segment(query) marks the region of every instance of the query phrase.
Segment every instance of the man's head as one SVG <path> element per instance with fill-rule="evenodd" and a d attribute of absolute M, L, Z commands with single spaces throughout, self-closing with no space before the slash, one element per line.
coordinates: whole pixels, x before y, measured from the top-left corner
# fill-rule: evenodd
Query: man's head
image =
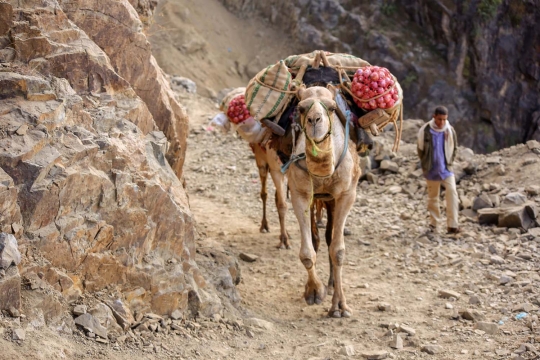
<path fill-rule="evenodd" d="M 437 106 L 434 112 L 433 117 L 435 121 L 435 125 L 440 129 L 444 128 L 444 125 L 445 127 L 448 116 L 448 110 L 446 107 L 442 106 Z"/>

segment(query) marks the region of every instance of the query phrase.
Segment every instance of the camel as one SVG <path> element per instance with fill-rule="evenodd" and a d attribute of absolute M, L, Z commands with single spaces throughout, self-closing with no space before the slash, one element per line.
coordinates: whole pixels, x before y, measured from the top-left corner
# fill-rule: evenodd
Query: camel
<path fill-rule="evenodd" d="M 345 256 L 344 232 L 345 221 L 356 198 L 356 187 L 361 173 L 358 155 L 353 142 L 349 142 L 347 132 L 335 113 L 336 105 L 334 98 L 336 89 L 331 86 L 327 87 L 315 86 L 307 88 L 303 86 L 298 89 L 301 134 L 293 151 L 293 158 L 299 160 L 289 167 L 286 173 L 294 211 L 300 227 L 301 241 L 299 257 L 307 271 L 308 275 L 304 296 L 306 302 L 310 305 L 322 303 L 327 293 L 327 289 L 318 277 L 316 271 L 316 260 L 319 243 L 315 218 L 314 200 L 322 200 L 327 210 L 327 223 L 325 237 L 329 247 L 330 267 L 330 277 L 328 283 L 328 289 L 333 289 L 332 303 L 328 315 L 332 317 L 350 317 L 353 311 L 347 306 L 342 284 L 342 269 Z"/>
<path fill-rule="evenodd" d="M 289 236 L 286 230 L 285 221 L 287 210 L 285 176 L 281 171 L 281 161 L 277 154 L 276 149 L 272 148 L 267 140 L 264 146 L 258 143 L 265 135 L 259 131 L 261 128 L 246 126 L 248 127 L 238 126 L 236 129 L 241 137 L 248 142 L 254 154 L 261 182 L 261 190 L 260 195 L 263 205 L 263 213 L 260 228 L 260 233 L 269 232 L 269 228 L 266 213 L 267 188 L 266 183 L 269 172 L 276 188 L 275 201 L 279 216 L 280 226 L 280 241 L 277 247 L 281 249 L 290 249 Z M 245 93 L 245 88 L 241 87 L 229 91 L 223 98 L 220 105 L 220 109 L 222 112 L 214 117 L 211 123 L 219 127 L 226 133 L 231 129 L 231 122 L 226 113 L 228 103 L 237 96 Z"/>

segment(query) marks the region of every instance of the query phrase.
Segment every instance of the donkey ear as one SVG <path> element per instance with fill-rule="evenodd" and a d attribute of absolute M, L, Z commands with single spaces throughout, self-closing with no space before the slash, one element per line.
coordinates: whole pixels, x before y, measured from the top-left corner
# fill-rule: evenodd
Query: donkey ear
<path fill-rule="evenodd" d="M 306 91 L 306 87 L 305 84 L 303 84 L 299 86 L 297 90 L 297 95 L 298 99 L 302 100 L 304 92 Z"/>

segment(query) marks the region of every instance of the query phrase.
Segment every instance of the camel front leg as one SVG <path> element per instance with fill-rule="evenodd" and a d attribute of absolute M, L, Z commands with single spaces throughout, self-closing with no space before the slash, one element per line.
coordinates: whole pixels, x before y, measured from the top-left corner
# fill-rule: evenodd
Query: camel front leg
<path fill-rule="evenodd" d="M 322 201 L 318 200 L 316 202 L 315 200 L 316 212 L 316 223 L 317 227 L 322 228 L 324 227 L 324 224 L 322 219 L 323 217 L 323 211 L 324 205 Z"/>
<path fill-rule="evenodd" d="M 289 237 L 287 232 L 285 223 L 286 215 L 288 208 L 286 201 L 286 192 L 285 177 L 280 170 L 269 170 L 276 188 L 276 194 L 275 198 L 277 210 L 279 215 L 280 227 L 280 242 L 277 247 L 280 249 L 290 249 Z"/>
<path fill-rule="evenodd" d="M 310 206 L 308 194 L 298 192 L 295 188 L 291 187 L 291 197 L 295 214 L 299 223 L 301 239 L 299 258 L 305 267 L 308 273 L 308 279 L 305 288 L 304 298 L 308 305 L 321 304 L 326 296 L 326 289 L 323 283 L 321 282 L 316 273 L 316 255 L 311 236 Z"/>
<path fill-rule="evenodd" d="M 260 229 L 260 233 L 268 233 L 269 229 L 266 214 L 267 187 L 266 185 L 269 168 L 268 162 L 266 160 L 266 156 L 262 149 L 259 145 L 251 145 L 255 156 L 255 160 L 259 171 L 259 175 L 261 182 L 261 189 L 260 196 L 262 201 L 263 207 L 263 214 Z"/>
<path fill-rule="evenodd" d="M 331 261 L 334 280 L 334 292 L 332 300 L 332 305 L 329 311 L 329 317 L 351 317 L 352 311 L 347 305 L 343 289 L 342 274 L 342 269 L 345 258 L 345 247 L 343 231 L 347 217 L 356 197 L 356 191 L 355 190 L 344 194 L 338 199 L 336 199 L 333 220 L 332 239 L 330 244 L 329 251 Z"/>

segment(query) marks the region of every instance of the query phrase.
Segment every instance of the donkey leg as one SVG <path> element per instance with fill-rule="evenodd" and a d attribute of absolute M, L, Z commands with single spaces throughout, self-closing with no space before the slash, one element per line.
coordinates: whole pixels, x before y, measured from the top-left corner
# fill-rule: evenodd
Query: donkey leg
<path fill-rule="evenodd" d="M 269 170 L 276 188 L 276 193 L 275 198 L 277 210 L 279 215 L 280 229 L 280 242 L 277 247 L 281 249 L 290 249 L 289 237 L 286 228 L 286 215 L 288 208 L 286 200 L 286 192 L 285 177 L 280 170 Z"/>
<path fill-rule="evenodd" d="M 343 290 L 342 275 L 342 269 L 345 258 L 345 246 L 343 232 L 346 219 L 355 199 L 356 193 L 355 188 L 347 193 L 343 194 L 336 200 L 333 219 L 333 223 L 332 238 L 329 250 L 331 261 L 333 265 L 334 288 L 334 292 L 332 300 L 332 305 L 329 311 L 329 317 L 351 317 L 352 311 L 347 305 L 345 295 Z"/>
<path fill-rule="evenodd" d="M 308 305 L 321 304 L 326 296 L 326 291 L 325 287 L 316 274 L 316 255 L 311 236 L 309 196 L 307 193 L 301 193 L 291 186 L 291 195 L 294 211 L 297 218 L 300 229 L 301 240 L 299 257 L 306 269 L 308 274 L 308 279 L 305 288 L 304 298 Z"/>

